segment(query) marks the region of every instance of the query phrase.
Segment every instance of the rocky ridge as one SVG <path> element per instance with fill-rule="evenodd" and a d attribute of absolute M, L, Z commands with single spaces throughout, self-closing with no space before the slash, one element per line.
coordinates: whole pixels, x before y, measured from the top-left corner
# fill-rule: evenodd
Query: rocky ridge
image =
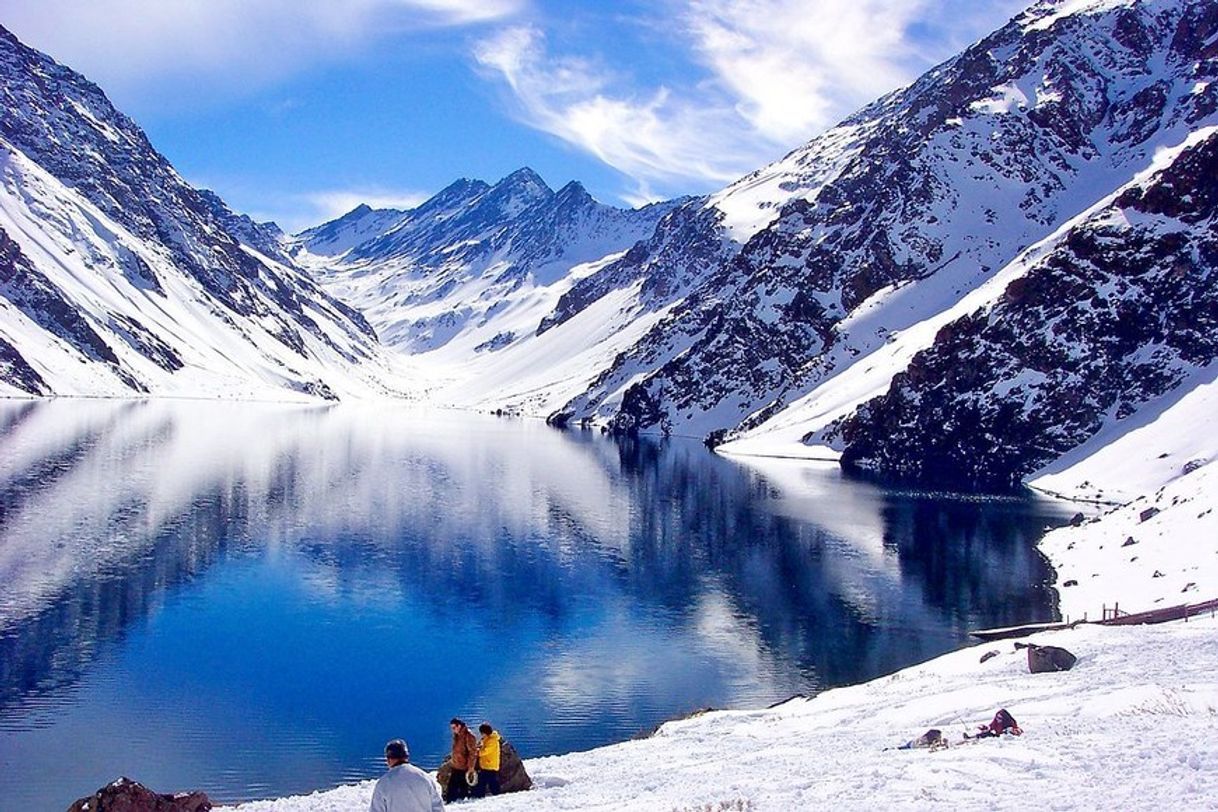
<path fill-rule="evenodd" d="M 0 355 L 0 388 L 25 394 L 242 393 L 277 390 L 312 397 L 368 388 L 385 392 L 383 362 L 374 331 L 360 313 L 325 293 L 281 252 L 275 228 L 232 212 L 212 193 L 195 189 L 154 149 L 138 126 L 114 107 L 100 89 L 80 75 L 22 44 L 0 27 L 0 89 L 6 112 L 0 120 L 0 292 Z"/>

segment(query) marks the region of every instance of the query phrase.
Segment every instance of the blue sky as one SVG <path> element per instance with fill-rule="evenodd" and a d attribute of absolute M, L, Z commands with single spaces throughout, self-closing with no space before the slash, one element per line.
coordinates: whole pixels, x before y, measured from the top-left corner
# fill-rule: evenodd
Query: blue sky
<path fill-rule="evenodd" d="M 664 0 L 611 2 L 528 0 L 0 0 L 0 21 L 24 40 L 97 81 L 189 180 L 217 190 L 233 207 L 295 230 L 328 219 L 363 201 L 376 205 L 412 205 L 461 176 L 495 180 L 524 165 L 534 167 L 554 188 L 577 178 L 604 202 L 633 204 L 682 194 L 708 192 L 784 154 L 872 99 L 900 85 L 1006 21 L 1025 5 L 1024 0 Z"/>

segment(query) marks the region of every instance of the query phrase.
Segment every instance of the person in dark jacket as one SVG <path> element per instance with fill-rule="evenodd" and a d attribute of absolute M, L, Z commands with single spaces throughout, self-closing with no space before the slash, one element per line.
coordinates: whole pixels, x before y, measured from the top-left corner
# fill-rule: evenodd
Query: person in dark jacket
<path fill-rule="evenodd" d="M 452 774 L 449 780 L 444 797 L 445 803 L 470 797 L 471 789 L 467 774 L 475 771 L 477 765 L 478 749 L 476 738 L 461 719 L 455 717 L 449 722 L 452 733 L 452 745 L 450 761 L 452 768 Z"/>

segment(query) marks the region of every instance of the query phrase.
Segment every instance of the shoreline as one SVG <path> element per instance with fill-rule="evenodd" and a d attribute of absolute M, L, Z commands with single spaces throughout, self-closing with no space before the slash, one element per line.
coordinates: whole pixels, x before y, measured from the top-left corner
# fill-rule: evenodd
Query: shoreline
<path fill-rule="evenodd" d="M 794 698 L 769 709 L 710 712 L 663 724 L 653 736 L 582 752 L 525 760 L 537 789 L 478 801 L 475 808 L 495 812 L 534 810 L 788 810 L 820 804 L 840 809 L 921 808 L 928 802 L 1006 809 L 1025 808 L 1028 797 L 1057 797 L 1063 809 L 1128 808 L 1147 796 L 1185 808 L 1206 808 L 1218 794 L 1218 745 L 1208 735 L 1218 703 L 1218 620 L 1206 617 L 1154 626 L 1106 627 L 1092 625 L 1035 634 L 1026 640 L 1066 647 L 1080 658 L 1073 671 L 1050 674 L 1027 674 L 1026 656 L 1009 641 L 974 644 L 865 683 L 828 690 L 809 699 Z M 364 812 L 373 781 L 313 793 L 224 807 L 235 812 Z M 1023 736 L 965 742 L 963 732 L 987 721 L 1001 706 L 1009 709 L 1024 730 Z M 930 728 L 941 729 L 951 745 L 942 751 L 892 749 Z M 1124 780 L 1115 788 L 1108 779 L 1119 772 Z M 999 652 L 981 663 L 981 653 Z"/>
<path fill-rule="evenodd" d="M 1151 626 L 1102 626 L 1091 624 L 1035 633 L 1021 640 L 1067 647 L 1080 657 L 1074 671 L 1030 676 L 1013 640 L 976 643 L 871 681 L 825 691 L 807 699 L 793 698 L 767 709 L 716 711 L 665 723 L 649 738 L 525 762 L 539 789 L 477 802 L 487 812 L 557 809 L 785 810 L 823 804 L 842 809 L 921 808 L 928 802 L 1022 809 L 1028 797 L 1058 797 L 1064 809 L 1130 808 L 1149 797 L 1184 808 L 1218 808 L 1210 799 L 1218 797 L 1218 747 L 1210 736 L 1218 701 L 1218 619 L 1206 616 Z M 1218 582 L 1202 580 L 1218 554 L 1218 466 L 1209 461 L 1080 523 L 1050 530 L 1035 545 L 1055 572 L 1059 618 L 1088 616 L 1119 603 L 1126 613 L 1218 597 Z M 941 752 L 914 751 L 891 755 L 885 750 L 932 728 L 955 729 L 985 722 L 998 707 L 1008 707 L 1026 732 L 1019 740 L 961 744 Z M 241 812 L 363 812 L 372 781 L 313 793 L 228 807 Z M 657 750 L 680 754 L 672 766 L 656 768 Z M 1107 777 L 1118 772 L 1126 778 L 1115 792 Z M 978 653 L 1000 652 L 983 664 Z"/>

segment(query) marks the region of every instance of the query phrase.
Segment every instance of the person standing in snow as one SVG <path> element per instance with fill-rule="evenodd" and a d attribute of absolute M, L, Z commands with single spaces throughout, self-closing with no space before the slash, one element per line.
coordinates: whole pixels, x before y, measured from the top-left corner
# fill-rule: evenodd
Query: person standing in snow
<path fill-rule="evenodd" d="M 389 770 L 376 783 L 368 812 L 443 812 L 444 806 L 434 780 L 425 772 L 409 763 L 409 752 L 405 741 L 398 739 L 389 742 L 385 748 L 385 759 Z"/>
<path fill-rule="evenodd" d="M 478 746 L 478 758 L 477 767 L 478 781 L 474 791 L 475 797 L 482 797 L 499 794 L 500 744 L 500 734 L 494 730 L 489 723 L 484 722 L 478 727 L 481 737 Z"/>
<path fill-rule="evenodd" d="M 470 797 L 471 789 L 467 774 L 473 772 L 477 766 L 478 750 L 476 738 L 461 719 L 455 717 L 449 722 L 452 733 L 451 765 L 452 773 L 446 788 L 444 800 L 449 802 Z"/>

